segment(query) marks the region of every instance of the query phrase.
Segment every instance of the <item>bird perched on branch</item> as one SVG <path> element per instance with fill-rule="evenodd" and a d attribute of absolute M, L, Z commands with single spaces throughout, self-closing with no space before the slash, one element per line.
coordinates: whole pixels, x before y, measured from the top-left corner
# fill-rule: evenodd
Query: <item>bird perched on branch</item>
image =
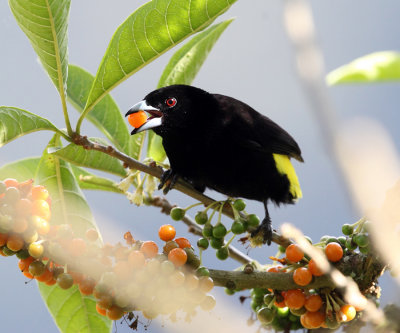
<path fill-rule="evenodd" d="M 299 146 L 291 136 L 281 127 L 246 104 L 231 97 L 218 94 L 212 94 L 195 87 L 184 85 L 173 85 L 152 91 L 143 100 L 136 104 L 127 112 L 126 116 L 143 110 L 150 115 L 143 125 L 133 130 L 131 134 L 151 129 L 162 138 L 162 143 L 172 167 L 164 173 L 161 179 L 160 188 L 165 187 L 165 192 L 170 191 L 179 176 L 188 181 L 198 190 L 203 192 L 207 187 L 231 197 L 240 197 L 264 202 L 265 217 L 259 227 L 250 236 L 261 235 L 264 243 L 271 244 L 272 234 L 271 220 L 267 208 L 268 200 L 276 204 L 293 204 L 302 194 L 297 176 L 290 160 L 292 158 L 303 162 Z"/>

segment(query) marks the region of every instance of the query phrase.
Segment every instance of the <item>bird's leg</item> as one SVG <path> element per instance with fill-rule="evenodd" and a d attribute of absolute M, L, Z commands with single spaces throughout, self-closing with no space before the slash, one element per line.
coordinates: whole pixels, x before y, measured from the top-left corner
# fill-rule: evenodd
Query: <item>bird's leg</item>
<path fill-rule="evenodd" d="M 161 177 L 159 186 L 158 187 L 159 191 L 160 190 L 164 187 L 163 192 L 165 196 L 171 189 L 172 189 L 176 182 L 178 178 L 178 174 L 174 173 L 172 169 L 167 169 L 169 170 L 164 171 Z"/>
<path fill-rule="evenodd" d="M 265 216 L 260 225 L 252 232 L 251 231 L 251 236 L 252 238 L 261 234 L 262 235 L 263 243 L 267 243 L 267 245 L 270 245 L 272 240 L 272 231 L 271 218 L 270 218 L 267 205 L 268 201 L 264 199 L 264 202 L 263 200 L 265 212 Z"/>

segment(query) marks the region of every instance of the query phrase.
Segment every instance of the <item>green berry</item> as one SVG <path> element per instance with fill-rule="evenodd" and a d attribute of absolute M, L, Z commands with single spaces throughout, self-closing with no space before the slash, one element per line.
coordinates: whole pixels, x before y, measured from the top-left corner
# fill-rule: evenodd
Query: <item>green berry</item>
<path fill-rule="evenodd" d="M 313 244 L 311 237 L 307 236 L 304 236 L 305 239 L 311 244 Z"/>
<path fill-rule="evenodd" d="M 340 241 L 335 237 L 331 237 L 326 240 L 326 244 L 327 244 L 335 242 L 340 244 Z"/>
<path fill-rule="evenodd" d="M 210 274 L 209 270 L 206 267 L 202 266 L 198 268 L 197 267 L 196 274 L 196 275 L 200 277 L 201 276 L 209 276 Z"/>
<path fill-rule="evenodd" d="M 280 318 L 276 316 L 272 322 L 271 324 L 272 328 L 276 330 L 277 331 L 283 331 L 285 329 L 285 325 L 281 319 L 282 318 Z"/>
<path fill-rule="evenodd" d="M 12 256 L 16 254 L 17 253 L 11 250 L 6 246 L 5 245 L 2 249 L 3 254 L 5 254 L 7 256 Z"/>
<path fill-rule="evenodd" d="M 366 247 L 359 247 L 360 252 L 363 254 L 368 254 L 370 251 L 370 247 L 368 246 L 364 246 Z"/>
<path fill-rule="evenodd" d="M 352 238 L 348 238 L 346 241 L 345 245 L 347 249 L 351 250 L 355 250 L 357 248 L 357 244 L 354 242 L 353 242 Z"/>
<path fill-rule="evenodd" d="M 226 260 L 228 258 L 229 254 L 229 249 L 227 247 L 223 247 L 219 249 L 216 252 L 216 257 L 220 260 Z"/>
<path fill-rule="evenodd" d="M 290 329 L 290 331 L 295 331 L 301 329 L 303 329 L 303 327 L 299 320 L 295 322 L 291 322 Z"/>
<path fill-rule="evenodd" d="M 284 246 L 280 245 L 279 244 L 278 249 L 280 253 L 285 253 L 286 249 Z"/>
<path fill-rule="evenodd" d="M 325 235 L 320 238 L 320 242 L 325 242 L 330 238 L 332 237 L 328 235 Z"/>
<path fill-rule="evenodd" d="M 353 238 L 353 240 L 360 248 L 365 247 L 369 245 L 369 239 L 367 235 L 365 234 L 356 234 Z"/>
<path fill-rule="evenodd" d="M 242 223 L 239 221 L 235 221 L 232 223 L 231 230 L 234 234 L 240 234 L 244 232 L 245 231 L 245 227 L 244 227 L 243 223 Z"/>
<path fill-rule="evenodd" d="M 43 274 L 45 270 L 46 267 L 42 261 L 38 260 L 37 261 L 33 261 L 29 266 L 29 273 L 33 275 L 34 276 L 39 276 Z"/>
<path fill-rule="evenodd" d="M 227 295 L 234 295 L 235 294 L 235 290 L 230 289 L 226 288 L 224 290 Z"/>
<path fill-rule="evenodd" d="M 204 226 L 202 232 L 203 236 L 206 238 L 208 238 L 212 236 L 213 232 L 213 227 L 210 223 L 205 225 Z"/>
<path fill-rule="evenodd" d="M 260 322 L 265 325 L 271 324 L 275 317 L 275 311 L 276 310 L 264 307 L 257 311 L 257 317 Z"/>
<path fill-rule="evenodd" d="M 246 206 L 245 202 L 241 199 L 236 199 L 233 204 L 234 208 L 238 211 L 242 211 L 244 210 Z"/>
<path fill-rule="evenodd" d="M 265 294 L 263 300 L 263 302 L 266 303 L 264 304 L 268 306 L 274 299 L 274 295 L 270 294 Z"/>
<path fill-rule="evenodd" d="M 197 245 L 199 249 L 205 250 L 209 247 L 209 243 L 208 239 L 204 238 L 200 238 L 197 242 Z"/>
<path fill-rule="evenodd" d="M 285 318 L 289 315 L 290 311 L 289 313 L 289 308 L 287 307 L 283 307 L 285 308 L 278 308 L 277 311 L 277 316 L 281 318 Z"/>
<path fill-rule="evenodd" d="M 366 233 L 370 232 L 371 226 L 371 222 L 369 221 L 365 221 L 363 224 L 362 228 L 362 232 Z"/>
<path fill-rule="evenodd" d="M 341 236 L 337 238 L 339 242 L 342 247 L 345 247 L 346 239 L 346 237 L 342 236 Z"/>
<path fill-rule="evenodd" d="M 27 259 L 30 255 L 27 249 L 22 249 L 16 253 L 16 255 L 19 259 L 24 260 L 22 259 Z"/>
<path fill-rule="evenodd" d="M 202 211 L 198 211 L 195 216 L 195 220 L 197 224 L 202 225 L 206 224 L 208 220 L 208 216 L 206 212 Z"/>
<path fill-rule="evenodd" d="M 177 207 L 175 207 L 171 209 L 170 215 L 173 220 L 178 221 L 182 220 L 185 215 L 185 210 L 181 208 Z"/>
<path fill-rule="evenodd" d="M 64 289 L 68 289 L 71 287 L 72 287 L 74 281 L 71 275 L 67 273 L 61 273 L 57 278 L 57 283 L 60 288 Z"/>
<path fill-rule="evenodd" d="M 247 216 L 247 222 L 250 227 L 256 227 L 260 224 L 260 220 L 257 215 L 253 214 L 251 214 Z"/>
<path fill-rule="evenodd" d="M 226 227 L 221 223 L 219 223 L 213 228 L 212 233 L 213 237 L 217 238 L 221 238 L 221 239 L 226 235 L 227 231 Z"/>
<path fill-rule="evenodd" d="M 211 237 L 210 242 L 211 247 L 215 249 L 219 249 L 223 246 L 224 242 L 223 238 L 219 238 Z"/>
<path fill-rule="evenodd" d="M 298 316 L 300 316 L 306 313 L 307 311 L 305 307 L 303 307 L 299 309 L 290 309 L 290 311 L 293 315 Z"/>
<path fill-rule="evenodd" d="M 353 232 L 354 227 L 349 224 L 344 224 L 342 227 L 342 232 L 343 234 L 348 236 L 352 234 Z"/>
<path fill-rule="evenodd" d="M 292 323 L 293 321 L 293 323 L 298 321 L 299 319 L 299 317 L 293 314 L 289 311 L 289 315 L 288 318 Z"/>
<path fill-rule="evenodd" d="M 340 324 L 333 316 L 331 320 L 327 315 L 325 322 L 325 323 L 327 327 L 327 328 L 331 329 L 335 329 L 339 328 L 341 324 Z"/>

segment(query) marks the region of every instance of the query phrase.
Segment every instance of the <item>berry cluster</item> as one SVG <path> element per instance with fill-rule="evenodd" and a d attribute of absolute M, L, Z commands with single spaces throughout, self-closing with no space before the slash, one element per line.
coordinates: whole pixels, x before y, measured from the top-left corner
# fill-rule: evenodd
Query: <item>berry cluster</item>
<path fill-rule="evenodd" d="M 223 260 L 227 259 L 229 255 L 229 246 L 236 236 L 237 235 L 254 230 L 259 225 L 260 221 L 258 217 L 254 214 L 246 214 L 244 210 L 246 206 L 245 202 L 241 199 L 237 199 L 233 202 L 228 199 L 227 201 L 215 202 L 210 205 L 203 211 L 198 211 L 195 217 L 196 223 L 203 226 L 202 233 L 204 237 L 198 240 L 197 245 L 200 250 L 205 250 L 210 246 L 216 250 L 216 255 L 218 259 Z M 231 225 L 229 231 L 221 221 L 223 205 L 230 205 L 234 214 L 234 220 Z M 176 207 L 172 209 L 170 214 L 172 218 L 177 221 L 183 219 L 187 210 L 199 204 L 196 204 L 185 208 Z M 213 225 L 212 220 L 216 212 L 218 212 L 217 222 Z M 225 243 L 225 237 L 232 232 L 232 237 Z M 210 209 L 211 211 L 210 215 L 207 214 Z"/>
<path fill-rule="evenodd" d="M 159 230 L 159 238 L 165 242 L 161 254 L 155 241 L 135 241 L 129 232 L 124 235 L 126 246 L 119 243 L 114 246 L 109 244 L 101 245 L 98 232 L 94 229 L 87 230 L 84 238 L 78 238 L 70 225 L 49 225 L 51 203 L 48 191 L 42 186 L 33 186 L 32 180 L 20 183 L 13 179 L 7 179 L 0 183 L 0 254 L 4 256 L 16 255 L 20 260 L 18 265 L 22 273 L 27 277 L 49 285 L 57 284 L 60 288 L 68 289 L 77 284 L 82 295 L 94 295 L 97 301 L 96 310 L 114 321 L 121 318 L 126 312 L 141 311 L 146 318 L 153 318 L 160 314 L 172 314 L 181 309 L 190 316 L 198 305 L 202 310 L 211 310 L 215 304 L 214 296 L 207 294 L 214 286 L 207 269 L 200 266 L 200 260 L 195 254 L 189 241 L 182 237 L 175 238 L 175 228 L 170 225 L 162 225 Z"/>

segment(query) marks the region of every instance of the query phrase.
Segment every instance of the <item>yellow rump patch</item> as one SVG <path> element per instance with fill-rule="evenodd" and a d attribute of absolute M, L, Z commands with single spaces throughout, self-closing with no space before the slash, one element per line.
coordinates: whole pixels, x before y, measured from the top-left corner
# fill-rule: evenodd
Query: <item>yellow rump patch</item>
<path fill-rule="evenodd" d="M 294 168 L 290 160 L 289 156 L 285 155 L 277 154 L 273 154 L 277 169 L 279 173 L 287 176 L 290 184 L 290 186 L 289 190 L 295 200 L 296 199 L 302 198 L 302 193 L 298 179 Z"/>

